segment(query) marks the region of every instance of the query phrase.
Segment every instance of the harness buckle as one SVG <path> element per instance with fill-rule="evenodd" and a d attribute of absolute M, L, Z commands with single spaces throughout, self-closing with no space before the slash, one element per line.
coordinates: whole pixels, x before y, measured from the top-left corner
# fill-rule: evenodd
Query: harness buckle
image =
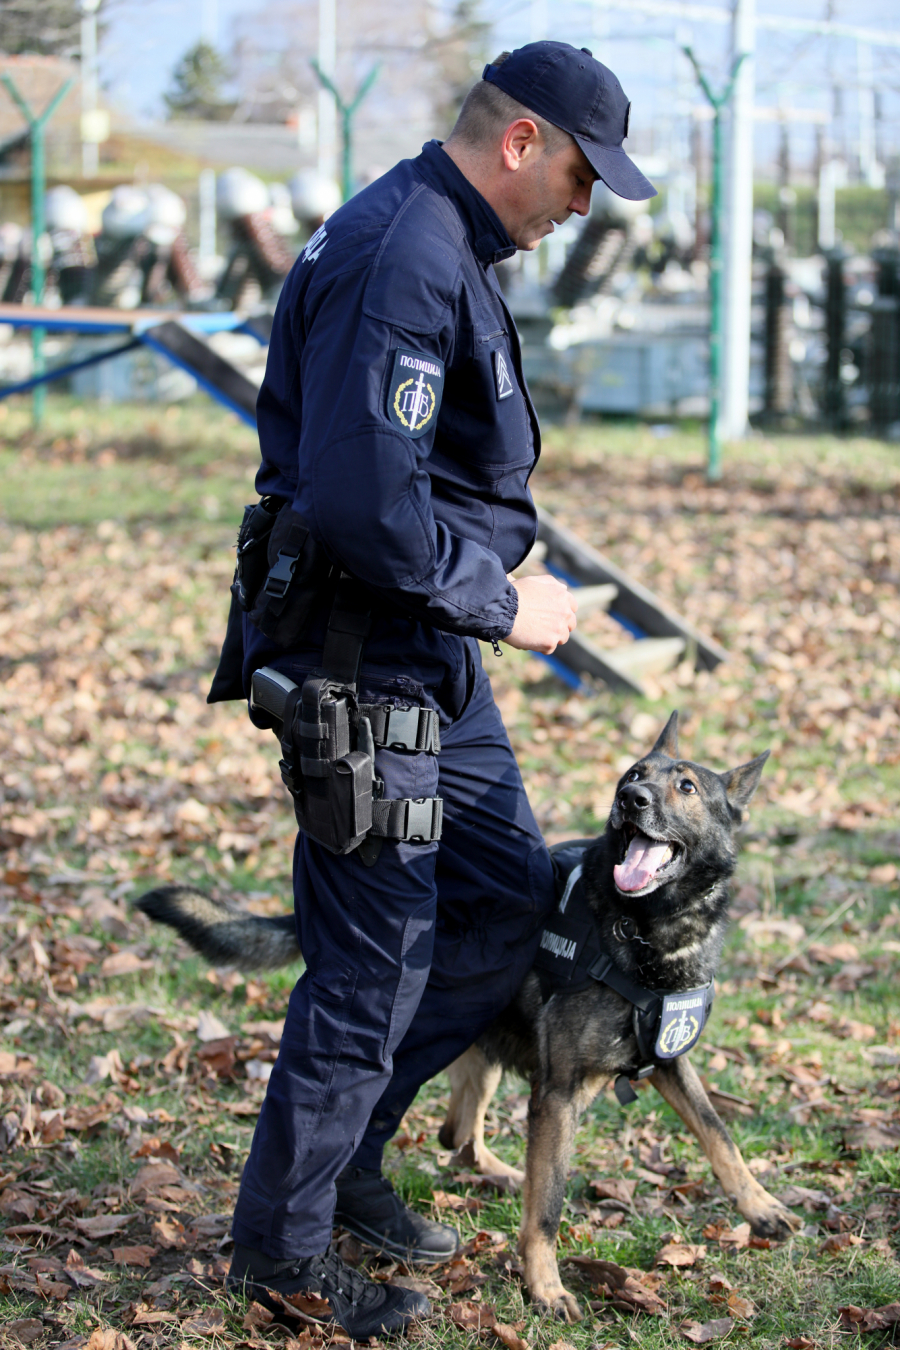
<path fill-rule="evenodd" d="M 275 599 L 281 600 L 285 595 L 290 584 L 300 554 L 291 554 L 281 551 L 278 555 L 275 563 L 268 573 L 264 586 L 264 592 Z"/>
<path fill-rule="evenodd" d="M 601 951 L 588 969 L 588 975 L 597 982 L 602 983 L 606 974 L 613 964 L 612 959 L 607 953 Z"/>

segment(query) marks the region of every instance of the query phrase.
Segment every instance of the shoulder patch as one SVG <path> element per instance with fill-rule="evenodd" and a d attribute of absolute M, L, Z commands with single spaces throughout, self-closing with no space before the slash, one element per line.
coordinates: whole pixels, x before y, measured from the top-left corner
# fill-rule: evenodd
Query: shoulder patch
<path fill-rule="evenodd" d="M 390 421 L 405 435 L 414 439 L 423 435 L 435 425 L 441 402 L 444 384 L 444 364 L 440 359 L 399 348 L 394 354 L 393 368 L 387 391 L 387 411 Z"/>

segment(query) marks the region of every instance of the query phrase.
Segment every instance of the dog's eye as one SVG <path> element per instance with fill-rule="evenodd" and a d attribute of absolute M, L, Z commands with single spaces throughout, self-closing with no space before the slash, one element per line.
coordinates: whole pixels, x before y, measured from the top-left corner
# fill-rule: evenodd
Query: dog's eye
<path fill-rule="evenodd" d="M 679 790 L 687 794 L 697 793 L 696 785 L 689 779 L 684 778 L 679 784 Z"/>
<path fill-rule="evenodd" d="M 625 782 L 637 782 L 640 778 L 640 773 L 636 769 L 632 769 L 625 777 Z"/>

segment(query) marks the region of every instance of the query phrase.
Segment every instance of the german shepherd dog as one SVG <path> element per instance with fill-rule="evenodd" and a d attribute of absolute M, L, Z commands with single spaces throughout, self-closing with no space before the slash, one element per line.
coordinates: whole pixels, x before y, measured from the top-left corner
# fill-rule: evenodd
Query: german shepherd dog
<path fill-rule="evenodd" d="M 439 1141 L 458 1150 L 469 1144 L 467 1156 L 485 1174 L 504 1174 L 523 1185 L 523 1216 L 518 1246 L 531 1299 L 563 1320 L 581 1320 L 579 1304 L 561 1283 L 555 1250 L 577 1120 L 604 1084 L 643 1057 L 634 1032 L 632 1004 L 606 984 L 594 983 L 578 992 L 555 991 L 544 1000 L 539 974 L 530 972 L 510 1006 L 475 1045 L 449 1067 L 452 1094 Z M 603 948 L 630 980 L 652 990 L 688 991 L 711 981 L 719 961 L 727 924 L 728 882 L 736 863 L 736 835 L 769 753 L 722 774 L 678 757 L 677 714 L 673 713 L 649 754 L 630 767 L 619 781 L 605 832 L 588 847 L 583 858 L 584 891 Z M 250 969 L 280 966 L 298 958 L 293 915 L 258 918 L 183 886 L 150 891 L 135 903 L 149 918 L 169 924 L 210 961 Z M 700 1142 L 721 1185 L 757 1235 L 784 1239 L 800 1223 L 752 1176 L 686 1056 L 657 1061 L 650 1080 Z M 531 1082 L 525 1174 L 496 1158 L 484 1144 L 484 1117 L 504 1069 L 513 1069 Z"/>

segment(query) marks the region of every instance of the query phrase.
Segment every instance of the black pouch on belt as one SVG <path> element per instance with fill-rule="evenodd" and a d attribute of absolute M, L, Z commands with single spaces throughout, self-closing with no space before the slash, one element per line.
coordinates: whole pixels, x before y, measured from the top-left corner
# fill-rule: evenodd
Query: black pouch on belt
<path fill-rule="evenodd" d="M 267 570 L 255 595 L 249 615 L 251 621 L 268 637 L 282 647 L 288 648 L 302 637 L 312 607 L 323 591 L 333 570 L 333 565 L 300 516 L 285 504 L 280 511 L 267 538 L 266 557 Z"/>
<path fill-rule="evenodd" d="M 258 503 L 245 505 L 237 540 L 237 559 L 231 590 L 231 600 L 225 638 L 217 667 L 207 699 L 208 703 L 244 699 L 242 672 L 244 653 L 242 615 L 251 609 L 257 594 L 265 581 L 268 570 L 267 544 L 279 512 L 285 504 L 284 498 L 265 496 Z"/>

